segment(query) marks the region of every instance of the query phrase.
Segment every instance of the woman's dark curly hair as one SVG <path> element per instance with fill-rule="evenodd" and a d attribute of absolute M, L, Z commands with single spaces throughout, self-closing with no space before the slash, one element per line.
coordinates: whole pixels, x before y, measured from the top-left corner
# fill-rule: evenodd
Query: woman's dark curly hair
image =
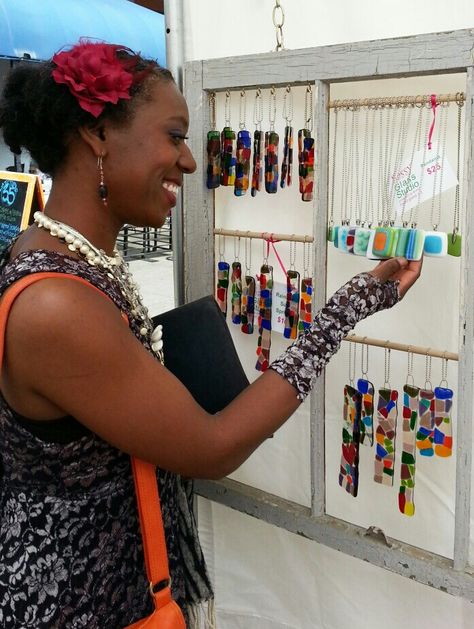
<path fill-rule="evenodd" d="M 51 74 L 56 65 L 51 60 L 42 63 L 22 62 L 11 71 L 7 79 L 0 104 L 0 127 L 3 131 L 4 140 L 13 153 L 19 154 L 24 147 L 36 162 L 41 171 L 54 176 L 64 162 L 67 156 L 69 140 L 83 126 L 100 124 L 101 119 L 108 119 L 119 125 L 128 123 L 133 117 L 137 104 L 147 99 L 149 95 L 149 77 L 154 77 L 168 81 L 174 81 L 171 73 L 153 60 L 144 58 L 126 49 L 121 49 L 116 52 L 117 58 L 126 60 L 128 71 L 134 75 L 134 81 L 129 91 L 131 99 L 119 99 L 117 104 L 107 103 L 101 115 L 96 118 L 80 107 L 77 99 L 71 93 L 66 85 L 56 83 Z M 135 62 L 130 66 L 131 54 Z"/>

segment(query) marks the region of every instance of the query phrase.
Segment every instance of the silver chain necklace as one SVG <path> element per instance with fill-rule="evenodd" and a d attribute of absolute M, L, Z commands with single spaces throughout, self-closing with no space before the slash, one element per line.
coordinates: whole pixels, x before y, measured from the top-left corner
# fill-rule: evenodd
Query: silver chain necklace
<path fill-rule="evenodd" d="M 49 231 L 50 235 L 66 243 L 70 251 L 79 253 L 85 259 L 89 265 L 103 269 L 108 278 L 116 281 L 122 295 L 127 302 L 133 317 L 139 321 L 140 335 L 149 338 L 152 348 L 163 364 L 163 354 L 162 325 L 153 330 L 153 324 L 148 314 L 148 310 L 144 304 L 137 283 L 130 272 L 127 264 L 118 251 L 114 250 L 114 256 L 108 256 L 103 250 L 98 248 L 79 232 L 67 224 L 50 218 L 42 212 L 34 212 L 34 222 L 40 228 Z"/>

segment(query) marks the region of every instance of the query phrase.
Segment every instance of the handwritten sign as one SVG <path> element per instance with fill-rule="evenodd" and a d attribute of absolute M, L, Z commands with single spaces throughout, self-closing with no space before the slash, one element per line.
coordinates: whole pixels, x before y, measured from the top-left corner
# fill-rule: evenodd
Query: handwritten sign
<path fill-rule="evenodd" d="M 43 210 L 44 206 L 43 193 L 40 180 L 36 175 L 5 171 L 0 171 L 0 251 L 4 249 L 14 236 L 31 224 L 33 215 L 36 210 Z"/>
<path fill-rule="evenodd" d="M 408 158 L 399 172 L 392 175 L 392 180 L 389 184 L 393 194 L 396 212 L 399 216 L 419 204 L 457 185 L 457 178 L 446 156 L 442 154 L 438 145 L 434 143 L 431 150 L 421 150 L 414 153 L 412 166 Z"/>
<path fill-rule="evenodd" d="M 283 334 L 285 326 L 285 315 L 287 295 L 287 288 L 286 284 L 278 282 L 274 282 L 273 286 L 272 303 L 272 332 Z"/>

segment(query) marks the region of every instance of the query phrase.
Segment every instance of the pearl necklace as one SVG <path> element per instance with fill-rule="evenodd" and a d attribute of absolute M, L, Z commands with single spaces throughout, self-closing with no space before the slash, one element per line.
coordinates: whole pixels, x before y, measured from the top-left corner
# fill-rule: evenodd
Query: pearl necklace
<path fill-rule="evenodd" d="M 96 247 L 84 236 L 69 225 L 50 218 L 40 211 L 34 213 L 34 221 L 38 227 L 49 231 L 50 235 L 66 243 L 70 251 L 79 253 L 91 266 L 96 266 L 104 270 L 107 276 L 117 282 L 121 293 L 128 303 L 132 316 L 140 321 L 140 335 L 144 337 L 148 336 L 153 350 L 163 364 L 163 353 L 162 326 L 160 325 L 153 331 L 153 325 L 148 313 L 148 309 L 144 306 L 138 285 L 130 272 L 127 264 L 115 248 L 113 256 L 108 256 L 103 250 Z"/>

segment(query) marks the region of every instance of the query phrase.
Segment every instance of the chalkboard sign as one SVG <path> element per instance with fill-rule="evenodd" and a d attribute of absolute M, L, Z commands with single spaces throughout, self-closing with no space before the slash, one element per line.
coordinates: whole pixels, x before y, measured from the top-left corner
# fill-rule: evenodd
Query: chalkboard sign
<path fill-rule="evenodd" d="M 6 247 L 10 240 L 32 223 L 34 211 L 44 209 L 44 199 L 40 179 L 37 175 L 5 171 L 0 171 L 0 253 Z"/>

